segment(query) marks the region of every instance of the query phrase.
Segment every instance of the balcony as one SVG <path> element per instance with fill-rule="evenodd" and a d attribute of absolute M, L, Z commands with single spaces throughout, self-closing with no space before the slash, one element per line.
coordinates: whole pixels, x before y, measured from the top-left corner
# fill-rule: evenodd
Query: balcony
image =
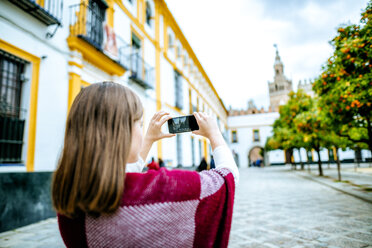
<path fill-rule="evenodd" d="M 63 0 L 8 0 L 23 10 L 36 18 L 45 24 L 49 26 L 54 24 L 61 25 L 63 5 Z"/>
<path fill-rule="evenodd" d="M 143 88 L 148 89 L 154 89 L 154 83 L 155 79 L 154 72 L 155 71 L 153 67 L 149 66 L 138 53 L 132 53 L 129 58 L 130 62 L 130 79 L 135 82 L 142 86 Z"/>
<path fill-rule="evenodd" d="M 130 46 L 125 41 L 115 34 L 112 28 L 104 24 L 105 18 L 105 9 L 101 9 L 84 4 L 79 4 L 70 6 L 70 36 L 67 38 L 67 42 L 70 49 L 79 51 L 86 60 L 111 75 L 115 75 L 122 76 L 128 68 L 130 66 L 128 56 L 129 55 L 124 52 L 129 51 Z"/>

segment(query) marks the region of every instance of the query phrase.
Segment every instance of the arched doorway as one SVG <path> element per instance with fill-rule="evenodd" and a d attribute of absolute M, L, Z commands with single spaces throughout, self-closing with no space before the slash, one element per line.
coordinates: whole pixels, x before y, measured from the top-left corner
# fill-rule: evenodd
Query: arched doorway
<path fill-rule="evenodd" d="M 248 167 L 255 167 L 253 166 L 261 167 L 265 165 L 264 156 L 265 158 L 265 154 L 264 148 L 263 148 L 259 146 L 254 146 L 256 147 L 251 148 L 248 154 L 248 160 L 249 162 Z"/>

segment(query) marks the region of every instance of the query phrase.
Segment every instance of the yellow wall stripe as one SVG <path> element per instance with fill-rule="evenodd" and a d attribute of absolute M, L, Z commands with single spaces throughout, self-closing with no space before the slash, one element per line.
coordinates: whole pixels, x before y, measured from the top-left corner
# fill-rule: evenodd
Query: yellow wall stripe
<path fill-rule="evenodd" d="M 36 127 L 37 113 L 38 91 L 39 76 L 40 62 L 40 58 L 17 47 L 5 41 L 0 39 L 0 49 L 12 54 L 25 60 L 30 62 L 32 65 L 32 73 L 31 80 L 30 97 L 28 127 L 27 155 L 26 162 L 26 170 L 29 172 L 34 171 L 34 164 L 36 136 Z"/>

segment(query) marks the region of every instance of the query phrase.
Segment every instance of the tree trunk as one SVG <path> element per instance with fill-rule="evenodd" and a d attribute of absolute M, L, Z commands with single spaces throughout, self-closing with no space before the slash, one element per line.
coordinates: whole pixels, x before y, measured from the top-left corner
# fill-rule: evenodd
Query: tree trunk
<path fill-rule="evenodd" d="M 336 151 L 336 157 L 337 167 L 338 175 L 338 179 L 339 181 L 343 180 L 341 178 L 340 163 L 338 151 L 338 147 L 335 147 Z"/>
<path fill-rule="evenodd" d="M 322 163 L 321 164 L 320 152 L 320 148 L 318 147 L 314 149 L 316 150 L 318 157 L 318 162 L 319 176 L 323 176 Z"/>
<path fill-rule="evenodd" d="M 310 163 L 308 156 L 308 151 L 306 148 L 306 155 L 308 167 L 308 172 L 310 173 L 311 172 Z"/>
<path fill-rule="evenodd" d="M 290 154 L 290 158 L 291 164 L 293 169 L 296 170 L 296 164 L 293 157 L 293 153 L 294 149 L 291 149 Z"/>
<path fill-rule="evenodd" d="M 304 163 L 302 161 L 300 149 L 297 149 L 298 151 L 300 161 L 301 169 L 302 170 L 304 170 Z"/>
<path fill-rule="evenodd" d="M 367 119 L 367 123 L 368 139 L 368 143 L 369 149 L 371 153 L 372 156 L 372 124 L 370 120 L 369 119 L 368 117 Z"/>

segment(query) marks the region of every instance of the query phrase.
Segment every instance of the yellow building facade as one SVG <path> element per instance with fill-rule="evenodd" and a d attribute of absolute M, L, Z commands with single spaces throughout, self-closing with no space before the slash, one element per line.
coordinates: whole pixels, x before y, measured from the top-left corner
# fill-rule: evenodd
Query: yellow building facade
<path fill-rule="evenodd" d="M 16 63 L 17 59 L 22 59 L 22 69 L 19 78 L 27 78 L 26 82 L 19 80 L 20 93 L 15 91 L 14 95 L 20 95 L 19 103 L 11 103 L 27 114 L 12 116 L 24 122 L 22 137 L 17 148 L 18 156 L 10 158 L 9 154 L 0 158 L 0 170 L 10 171 L 21 170 L 33 171 L 46 170 L 54 171 L 63 142 L 64 124 L 73 100 L 82 88 L 94 83 L 104 81 L 114 81 L 129 87 L 139 95 L 144 106 L 144 133 L 153 114 L 161 109 L 169 112 L 174 116 L 191 114 L 195 111 L 204 111 L 216 117 L 221 130 L 227 138 L 227 111 L 213 85 L 167 6 L 163 0 L 93 0 L 57 1 L 55 6 L 46 6 L 43 1 L 32 1 L 22 0 L 15 4 L 13 1 L 1 1 L 0 12 L 4 18 L 0 20 L 0 48 L 3 64 L 2 70 L 6 71 L 4 63 Z M 198 165 L 202 157 L 210 159 L 211 149 L 207 139 L 186 132 L 174 138 L 160 141 L 151 149 L 149 157 L 162 158 L 169 167 Z M 27 12 L 20 2 L 26 4 L 33 4 L 39 9 L 34 13 Z M 14 141 L 1 144 L 1 149 L 9 149 L 9 144 Z M 4 86 L 10 92 L 10 82 Z"/>

